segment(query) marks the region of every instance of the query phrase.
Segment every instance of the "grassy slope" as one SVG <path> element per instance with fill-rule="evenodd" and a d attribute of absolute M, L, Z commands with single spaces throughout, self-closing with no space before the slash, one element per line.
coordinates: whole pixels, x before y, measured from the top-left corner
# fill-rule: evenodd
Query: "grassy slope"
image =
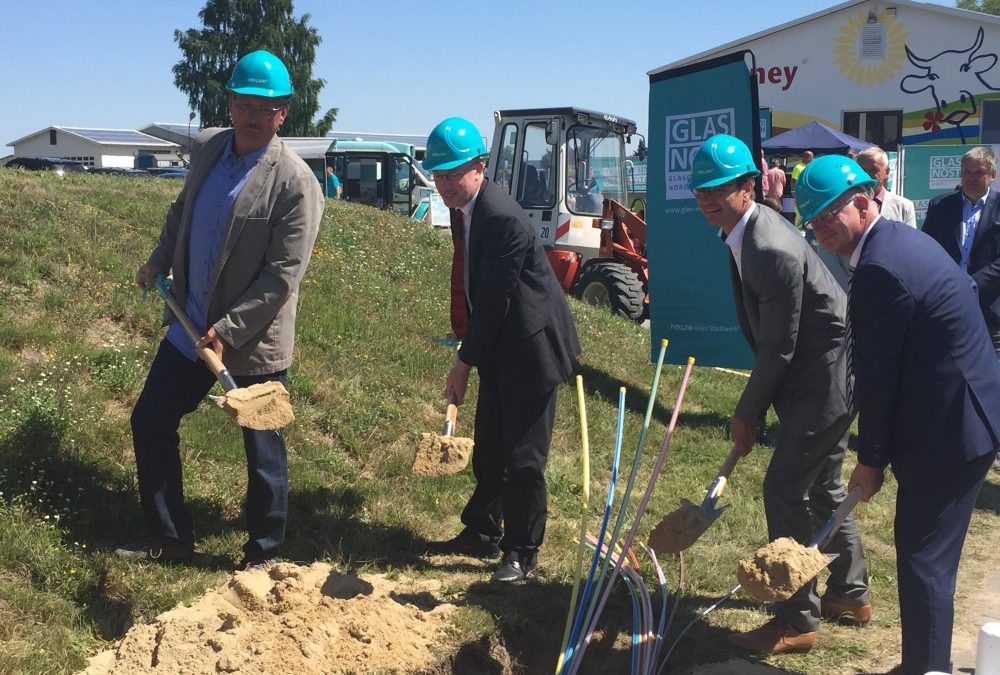
<path fill-rule="evenodd" d="M 70 672 L 129 628 L 223 580 L 244 539 L 240 511 L 245 475 L 240 434 L 221 412 L 204 405 L 182 427 L 186 486 L 203 554 L 194 567 L 135 566 L 110 558 L 102 549 L 112 542 L 141 533 L 127 417 L 161 332 L 159 299 L 142 300 L 130 279 L 150 248 L 178 184 L 109 176 L 67 176 L 0 171 L 0 672 Z M 436 567 L 420 556 L 424 540 L 452 535 L 471 483 L 469 473 L 437 480 L 410 476 L 410 455 L 421 432 L 439 429 L 443 407 L 440 392 L 451 354 L 430 341 L 446 331 L 448 239 L 393 215 L 330 201 L 302 293 L 296 361 L 289 377 L 298 419 L 287 431 L 291 477 L 291 515 L 286 557 L 299 562 L 325 558 L 344 568 L 441 575 L 463 607 L 452 647 L 441 654 L 474 659 L 483 640 L 500 639 L 529 672 L 543 672 L 553 665 L 574 572 L 580 497 L 578 425 L 574 391 L 562 389 L 548 473 L 551 518 L 538 578 L 510 594 L 496 594 L 486 582 L 489 567 L 457 563 Z M 618 386 L 628 387 L 623 475 L 631 463 L 651 376 L 647 331 L 573 302 L 581 339 L 592 452 L 592 505 L 602 501 L 607 486 Z M 696 367 L 673 445 L 639 535 L 644 535 L 682 496 L 697 500 L 727 451 L 726 422 L 744 381 L 737 375 Z M 808 673 L 846 672 L 874 664 L 899 639 L 891 533 L 892 484 L 875 502 L 860 509 L 878 614 L 868 632 L 825 626 L 819 647 L 807 656 L 784 658 L 781 666 Z M 761 449 L 737 466 L 727 500 L 734 506 L 686 556 L 686 595 L 678 618 L 684 623 L 732 584 L 735 561 L 766 541 L 759 488 L 768 454 Z M 738 598 L 693 629 L 674 657 L 677 667 L 733 657 L 721 636 L 729 629 L 759 624 L 766 607 Z M 589 667 L 622 670 L 621 639 L 629 622 L 622 597 L 615 596 L 602 634 L 589 653 Z M 643 468 L 632 503 L 638 502 L 671 411 L 682 369 L 669 365 L 664 370 Z M 972 536 L 996 524 L 996 484 L 986 491 L 989 509 L 977 513 Z M 474 396 L 460 412 L 458 435 L 470 434 Z M 676 559 L 664 560 L 672 586 L 677 582 Z"/>

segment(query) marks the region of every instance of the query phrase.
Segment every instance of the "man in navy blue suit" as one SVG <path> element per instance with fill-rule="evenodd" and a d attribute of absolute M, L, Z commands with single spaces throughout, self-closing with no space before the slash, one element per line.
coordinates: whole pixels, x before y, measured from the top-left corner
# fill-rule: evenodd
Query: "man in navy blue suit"
<path fill-rule="evenodd" d="M 961 550 L 976 499 L 1000 440 L 1000 365 L 993 350 L 980 307 L 977 286 L 930 237 L 902 223 L 881 218 L 862 169 L 851 158 L 827 155 L 811 163 L 799 178 L 797 192 L 800 214 L 811 224 L 821 245 L 833 252 L 850 256 L 853 271 L 848 304 L 849 359 L 854 375 L 853 401 L 859 414 L 858 463 L 849 481 L 849 489 L 860 488 L 866 501 L 881 489 L 885 467 L 890 465 L 899 485 L 894 526 L 902 635 L 902 673 L 950 672 L 954 590 Z"/>

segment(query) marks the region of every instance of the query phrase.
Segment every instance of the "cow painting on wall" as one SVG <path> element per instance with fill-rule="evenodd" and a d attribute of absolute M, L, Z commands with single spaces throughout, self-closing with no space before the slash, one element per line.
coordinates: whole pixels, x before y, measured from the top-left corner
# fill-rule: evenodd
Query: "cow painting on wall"
<path fill-rule="evenodd" d="M 987 78 L 988 75 L 1000 79 L 1000 73 L 995 75 L 991 72 L 998 62 L 997 53 L 981 51 L 984 39 L 984 30 L 980 25 L 972 45 L 964 49 L 948 49 L 931 56 L 919 56 L 908 44 L 905 48 L 907 59 L 919 72 L 905 76 L 900 83 L 900 89 L 909 94 L 920 94 L 926 91 L 933 100 L 935 109 L 925 114 L 924 129 L 934 134 L 939 133 L 943 125 L 949 125 L 953 127 L 962 144 L 966 144 L 966 134 L 961 125 L 970 117 L 976 118 L 979 113 L 975 92 L 981 92 L 983 87 L 992 91 L 1000 91 L 1000 87 L 993 86 Z"/>

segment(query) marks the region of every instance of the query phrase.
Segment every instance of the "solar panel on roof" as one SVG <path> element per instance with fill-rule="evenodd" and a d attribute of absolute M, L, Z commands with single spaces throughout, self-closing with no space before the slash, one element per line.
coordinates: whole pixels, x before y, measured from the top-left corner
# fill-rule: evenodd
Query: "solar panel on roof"
<path fill-rule="evenodd" d="M 73 133 L 92 141 L 104 143 L 140 145 L 171 145 L 167 142 L 140 132 L 132 130 L 94 129 L 89 129 L 62 127 L 63 131 Z"/>

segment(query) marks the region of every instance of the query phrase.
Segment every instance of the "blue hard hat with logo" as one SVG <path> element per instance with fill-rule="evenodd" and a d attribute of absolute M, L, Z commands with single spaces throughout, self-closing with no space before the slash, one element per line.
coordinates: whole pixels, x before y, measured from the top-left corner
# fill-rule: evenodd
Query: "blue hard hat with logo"
<path fill-rule="evenodd" d="M 818 158 L 806 165 L 796 181 L 795 192 L 796 205 L 802 221 L 810 221 L 829 206 L 841 195 L 852 188 L 866 186 L 874 188 L 878 182 L 872 178 L 851 158 L 840 155 L 827 155 Z"/>
<path fill-rule="evenodd" d="M 431 132 L 427 140 L 425 157 L 422 163 L 423 168 L 428 171 L 446 171 L 457 167 L 467 162 L 488 154 L 478 129 L 467 119 L 459 117 L 449 117 L 438 124 Z"/>
<path fill-rule="evenodd" d="M 757 176 L 760 172 L 749 148 L 739 138 L 726 134 L 717 134 L 705 140 L 697 151 L 692 162 L 692 172 L 688 185 L 689 189 L 696 189 L 714 187 L 748 175 Z"/>
<path fill-rule="evenodd" d="M 293 91 L 288 70 L 282 61 L 273 54 L 265 50 L 257 50 L 242 57 L 237 63 L 226 86 L 227 90 L 236 94 L 269 98 L 279 98 L 291 96 Z"/>

